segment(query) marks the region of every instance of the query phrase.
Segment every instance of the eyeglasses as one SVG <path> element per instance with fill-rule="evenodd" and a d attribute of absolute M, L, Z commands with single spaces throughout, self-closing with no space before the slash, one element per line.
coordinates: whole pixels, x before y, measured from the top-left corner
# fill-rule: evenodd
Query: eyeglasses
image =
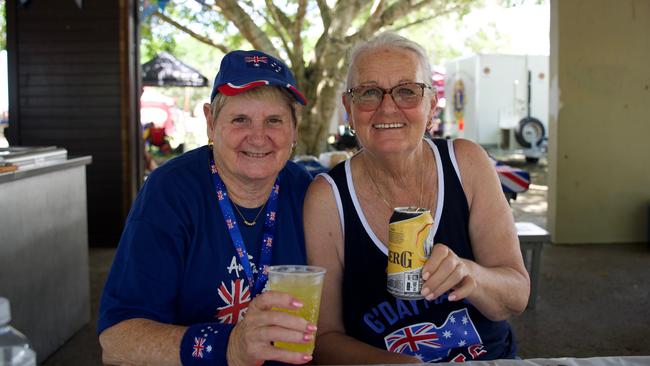
<path fill-rule="evenodd" d="M 413 83 L 404 83 L 396 85 L 391 88 L 387 89 L 375 86 L 360 86 L 349 89 L 345 92 L 352 95 L 352 100 L 358 108 L 364 111 L 375 111 L 381 104 L 385 94 L 389 94 L 392 98 L 395 104 L 401 109 L 408 109 L 413 108 L 419 105 L 424 95 L 424 89 L 433 89 L 428 84 L 411 82 Z"/>

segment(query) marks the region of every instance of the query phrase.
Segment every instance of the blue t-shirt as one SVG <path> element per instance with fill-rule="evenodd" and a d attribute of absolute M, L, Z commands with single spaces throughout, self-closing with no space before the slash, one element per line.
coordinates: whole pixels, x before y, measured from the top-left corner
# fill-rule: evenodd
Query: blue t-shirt
<path fill-rule="evenodd" d="M 208 147 L 201 147 L 167 162 L 152 173 L 142 188 L 130 211 L 100 303 L 98 326 L 98 333 L 124 320 L 135 318 L 144 318 L 168 324 L 183 325 L 211 322 L 234 324 L 241 319 L 251 298 L 251 293 L 218 204 L 209 166 L 211 151 Z M 277 219 L 271 264 L 304 264 L 306 260 L 302 219 L 302 207 L 305 194 L 311 179 L 307 172 L 292 162 L 288 162 L 279 174 L 280 188 Z M 239 225 L 255 273 L 260 251 L 264 222 L 263 213 L 253 227 Z M 246 218 L 251 221 L 260 209 L 240 209 Z"/>

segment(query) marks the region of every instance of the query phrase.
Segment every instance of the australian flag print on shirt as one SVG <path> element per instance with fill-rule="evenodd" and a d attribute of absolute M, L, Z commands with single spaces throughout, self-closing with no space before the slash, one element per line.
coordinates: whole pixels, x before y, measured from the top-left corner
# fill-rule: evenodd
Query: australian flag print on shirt
<path fill-rule="evenodd" d="M 432 362 L 440 360 L 448 356 L 451 350 L 455 348 L 462 348 L 482 344 L 480 337 L 474 325 L 469 316 L 467 309 L 465 308 L 450 313 L 442 326 L 437 326 L 432 323 L 420 323 L 404 327 L 389 334 L 384 338 L 387 350 L 392 352 L 410 355 L 418 358 L 424 362 Z"/>
<path fill-rule="evenodd" d="M 233 324 L 237 324 L 243 317 L 246 312 L 251 299 L 249 287 L 245 283 L 244 279 L 238 279 L 231 281 L 230 290 L 225 285 L 223 281 L 218 290 L 218 294 L 225 304 L 224 306 L 218 307 L 216 316 L 221 323 Z"/>

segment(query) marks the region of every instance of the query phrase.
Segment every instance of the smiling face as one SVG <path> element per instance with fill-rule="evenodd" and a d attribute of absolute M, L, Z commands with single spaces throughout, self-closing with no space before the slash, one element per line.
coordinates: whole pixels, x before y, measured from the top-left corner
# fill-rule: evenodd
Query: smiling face
<path fill-rule="evenodd" d="M 382 102 L 376 110 L 368 111 L 356 106 L 349 95 L 344 96 L 343 102 L 350 117 L 350 123 L 355 130 L 357 137 L 365 149 L 375 152 L 393 153 L 411 150 L 417 146 L 422 139 L 427 123 L 432 117 L 435 106 L 435 99 L 430 90 L 426 88 L 422 101 L 415 107 L 406 109 L 397 107 L 390 95 L 384 95 Z M 422 82 L 430 84 L 430 79 L 421 74 L 416 54 L 409 50 L 397 48 L 381 48 L 368 51 L 359 55 L 355 63 L 356 67 L 356 73 L 353 86 L 377 86 L 385 89 L 389 89 L 396 85 L 411 82 Z"/>
<path fill-rule="evenodd" d="M 290 105 L 280 92 L 266 92 L 262 93 L 244 93 L 228 97 L 218 113 L 215 121 L 209 104 L 204 107 L 207 123 L 208 136 L 214 141 L 213 150 L 216 163 L 220 174 L 244 183 L 248 182 L 274 180 L 276 176 L 284 166 L 290 156 L 292 144 L 295 140 L 296 128 Z"/>

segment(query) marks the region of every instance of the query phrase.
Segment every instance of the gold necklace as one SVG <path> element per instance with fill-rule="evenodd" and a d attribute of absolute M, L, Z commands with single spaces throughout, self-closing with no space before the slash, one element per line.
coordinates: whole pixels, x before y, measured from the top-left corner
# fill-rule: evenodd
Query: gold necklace
<path fill-rule="evenodd" d="M 235 209 L 238 213 L 242 219 L 244 224 L 247 226 L 251 227 L 255 225 L 257 220 L 258 219 L 266 204 L 266 202 L 264 203 L 253 220 L 252 222 L 247 220 L 244 216 L 239 209 L 237 204 L 236 204 L 231 200 Z"/>
<path fill-rule="evenodd" d="M 375 187 L 383 201 L 391 211 L 393 211 L 395 207 L 395 206 L 390 203 L 385 197 L 375 180 L 373 176 L 374 175 L 370 173 L 370 170 L 368 170 L 368 175 L 371 181 Z M 425 172 L 423 169 L 423 173 L 421 177 L 421 186 L 419 202 L 419 208 L 424 208 L 423 205 L 423 196 L 424 188 Z"/>

